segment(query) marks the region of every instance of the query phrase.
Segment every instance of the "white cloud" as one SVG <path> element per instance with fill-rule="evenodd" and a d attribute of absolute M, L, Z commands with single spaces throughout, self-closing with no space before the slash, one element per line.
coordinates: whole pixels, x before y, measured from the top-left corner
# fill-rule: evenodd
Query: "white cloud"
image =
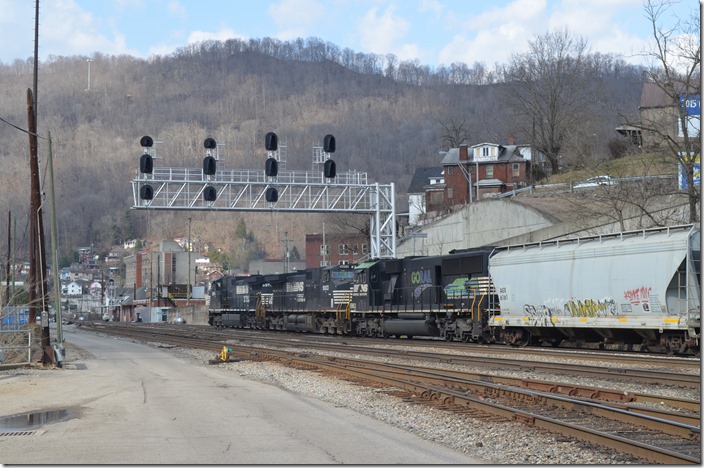
<path fill-rule="evenodd" d="M 173 17 L 181 19 L 187 19 L 188 16 L 187 9 L 184 4 L 177 0 L 170 0 L 167 7 L 168 14 Z"/>
<path fill-rule="evenodd" d="M 240 39 L 244 39 L 244 36 L 240 35 L 230 28 L 224 27 L 219 30 L 214 32 L 202 31 L 193 31 L 189 34 L 187 42 L 189 43 L 194 43 L 209 40 L 220 41 L 224 41 L 235 38 Z"/>
<path fill-rule="evenodd" d="M 64 0 L 44 3 L 44 9 L 41 13 L 40 36 L 44 41 L 40 40 L 40 51 L 42 56 L 49 55 L 78 55 L 83 54 L 90 55 L 95 51 L 111 55 L 118 55 L 122 54 L 139 55 L 137 51 L 129 49 L 126 44 L 125 36 L 106 20 L 114 37 L 109 37 L 103 33 L 105 26 L 99 25 L 93 15 L 83 10 L 73 0 Z"/>
<path fill-rule="evenodd" d="M 403 38 L 409 33 L 411 26 L 410 22 L 395 14 L 395 7 L 391 4 L 383 13 L 378 14 L 377 8 L 372 8 L 366 13 L 358 24 L 359 40 L 365 51 L 383 55 L 391 52 L 401 60 L 408 60 L 421 59 L 423 52 L 415 43 L 403 43 Z"/>
<path fill-rule="evenodd" d="M 421 0 L 419 10 L 422 13 L 430 13 L 436 18 L 440 18 L 444 10 L 443 4 L 437 0 Z"/>
<path fill-rule="evenodd" d="M 322 4 L 315 0 L 283 0 L 268 7 L 268 11 L 276 27 L 275 37 L 284 41 L 302 37 L 317 36 L 316 31 L 320 21 L 323 21 L 325 17 L 325 8 Z"/>

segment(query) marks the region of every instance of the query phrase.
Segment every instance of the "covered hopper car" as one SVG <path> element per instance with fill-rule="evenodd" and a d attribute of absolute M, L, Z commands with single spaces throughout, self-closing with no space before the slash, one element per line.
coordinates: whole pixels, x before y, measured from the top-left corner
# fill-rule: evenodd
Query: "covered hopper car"
<path fill-rule="evenodd" d="M 563 341 L 638 344 L 643 349 L 661 347 L 670 352 L 683 352 L 699 348 L 701 309 L 701 246 L 699 225 L 655 229 L 497 248 L 491 256 L 489 269 L 499 302 L 499 313 L 489 318 L 490 326 L 500 329 L 503 340 L 511 344 L 525 344 L 538 341 L 556 343 Z"/>

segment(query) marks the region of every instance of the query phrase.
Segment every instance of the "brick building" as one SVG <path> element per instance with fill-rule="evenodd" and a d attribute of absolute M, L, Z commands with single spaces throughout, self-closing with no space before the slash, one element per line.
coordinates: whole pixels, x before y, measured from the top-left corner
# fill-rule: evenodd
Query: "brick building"
<path fill-rule="evenodd" d="M 322 234 L 314 233 L 306 235 L 306 259 L 305 264 L 306 268 L 313 268 L 322 266 L 344 264 L 352 264 L 357 263 L 358 259 L 369 254 L 369 237 L 360 233 L 348 233 Z"/>

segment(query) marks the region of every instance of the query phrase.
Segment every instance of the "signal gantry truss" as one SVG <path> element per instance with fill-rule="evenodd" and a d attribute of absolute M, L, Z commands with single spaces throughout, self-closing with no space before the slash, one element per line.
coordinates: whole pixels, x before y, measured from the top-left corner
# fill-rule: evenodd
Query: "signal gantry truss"
<path fill-rule="evenodd" d="M 202 169 L 154 167 L 150 173 L 138 172 L 132 183 L 134 203 L 132 209 L 157 210 L 225 211 L 248 211 L 317 212 L 322 213 L 337 212 L 370 215 L 370 258 L 396 258 L 396 235 L 394 185 L 368 184 L 366 173 L 356 172 L 340 172 L 333 178 L 326 178 L 322 172 L 308 171 L 281 171 L 274 177 L 267 177 L 264 171 L 242 170 L 218 170 L 214 175 L 206 175 Z M 267 190 L 275 188 L 278 195 L 276 202 L 267 202 Z M 149 186 L 150 198 L 145 200 L 142 195 L 145 186 Z"/>

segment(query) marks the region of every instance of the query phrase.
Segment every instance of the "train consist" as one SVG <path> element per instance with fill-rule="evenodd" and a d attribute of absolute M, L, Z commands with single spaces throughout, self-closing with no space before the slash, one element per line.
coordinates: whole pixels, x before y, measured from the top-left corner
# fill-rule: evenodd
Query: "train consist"
<path fill-rule="evenodd" d="M 558 346 L 561 342 L 637 345 L 643 350 L 664 350 L 670 353 L 699 353 L 701 302 L 701 269 L 700 228 L 699 224 L 494 248 L 490 247 L 452 251 L 445 255 L 372 260 L 355 265 L 339 265 L 273 275 L 227 276 L 212 282 L 209 295 L 209 322 L 211 326 L 294 331 L 372 337 L 430 336 L 465 342 L 503 343 L 518 346 L 548 344 Z"/>

